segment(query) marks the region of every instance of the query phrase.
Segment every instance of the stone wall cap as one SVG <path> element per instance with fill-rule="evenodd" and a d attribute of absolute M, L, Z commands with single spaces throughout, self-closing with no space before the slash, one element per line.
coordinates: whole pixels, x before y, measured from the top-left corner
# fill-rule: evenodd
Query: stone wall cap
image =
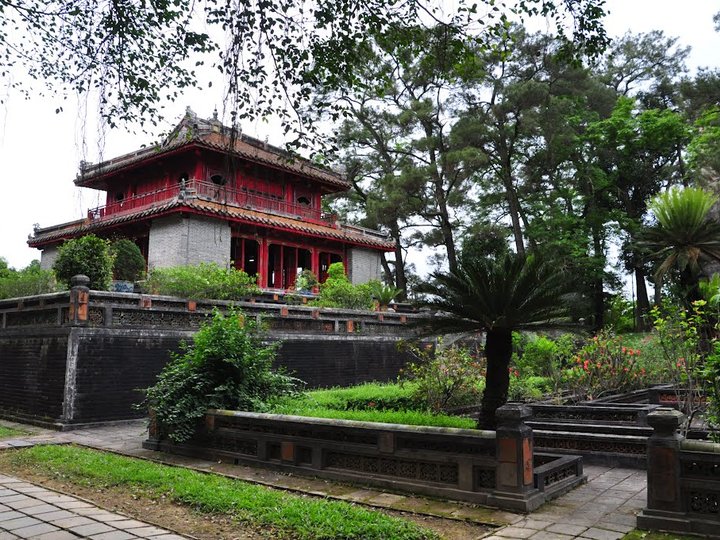
<path fill-rule="evenodd" d="M 714 442 L 699 440 L 690 440 L 686 439 L 681 442 L 681 448 L 683 451 L 698 452 L 714 454 L 720 454 L 720 444 Z"/>
<path fill-rule="evenodd" d="M 500 407 L 496 411 L 496 419 L 501 420 L 510 421 L 515 420 L 520 421 L 532 417 L 532 409 L 528 406 L 522 403 L 516 403 L 510 402 Z"/>
<path fill-rule="evenodd" d="M 667 407 L 660 407 L 647 415 L 647 422 L 658 434 L 667 435 L 674 433 L 686 418 L 684 414 L 675 409 Z"/>

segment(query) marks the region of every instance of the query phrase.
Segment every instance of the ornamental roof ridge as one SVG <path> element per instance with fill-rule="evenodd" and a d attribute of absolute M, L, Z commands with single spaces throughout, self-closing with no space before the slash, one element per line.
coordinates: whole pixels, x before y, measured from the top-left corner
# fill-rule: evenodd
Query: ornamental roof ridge
<path fill-rule="evenodd" d="M 185 115 L 163 140 L 154 144 L 100 163 L 81 162 L 75 184 L 82 187 L 91 187 L 95 180 L 120 169 L 131 166 L 158 155 L 165 154 L 193 144 L 199 144 L 220 151 L 230 152 L 244 158 L 304 175 L 339 188 L 350 189 L 351 185 L 341 174 L 321 164 L 314 163 L 304 157 L 245 134 L 240 129 L 223 125 L 217 118 L 215 112 L 212 119 L 201 118 L 188 106 Z"/>

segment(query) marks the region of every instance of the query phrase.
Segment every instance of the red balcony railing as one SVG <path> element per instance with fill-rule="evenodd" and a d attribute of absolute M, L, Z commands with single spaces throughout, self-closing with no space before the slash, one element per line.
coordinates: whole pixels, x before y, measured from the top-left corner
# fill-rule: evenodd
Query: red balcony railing
<path fill-rule="evenodd" d="M 261 211 L 300 219 L 325 225 L 335 226 L 335 216 L 323 214 L 320 209 L 300 204 L 291 203 L 283 199 L 257 194 L 245 189 L 235 189 L 209 182 L 191 180 L 184 184 L 179 184 L 151 192 L 141 194 L 92 209 L 88 211 L 88 218 L 92 220 L 103 220 L 163 203 L 178 197 L 211 201 L 231 206 Z"/>

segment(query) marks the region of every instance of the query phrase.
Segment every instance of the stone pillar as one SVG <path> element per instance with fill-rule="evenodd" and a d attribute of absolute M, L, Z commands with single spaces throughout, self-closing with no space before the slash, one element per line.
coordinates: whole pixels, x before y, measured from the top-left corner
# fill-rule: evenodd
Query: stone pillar
<path fill-rule="evenodd" d="M 71 279 L 70 301 L 69 312 L 69 323 L 75 326 L 83 326 L 88 323 L 89 285 L 90 281 L 88 277 L 84 275 L 74 275 Z"/>
<path fill-rule="evenodd" d="M 532 416 L 532 412 L 530 408 L 522 404 L 516 403 L 509 403 L 499 408 L 496 413 L 498 424 L 496 435 L 496 456 L 497 460 L 496 477 L 496 488 L 491 497 L 498 506 L 516 509 L 522 511 L 532 511 L 541 505 L 544 501 L 544 496 L 534 487 L 533 442 L 533 436 L 532 429 L 523 422 Z"/>
<path fill-rule="evenodd" d="M 685 418 L 683 414 L 675 409 L 663 407 L 647 415 L 648 424 L 654 429 L 653 435 L 648 439 L 647 465 L 648 479 L 648 508 L 673 511 L 683 511 L 680 493 L 680 449 L 684 437 L 677 432 Z"/>

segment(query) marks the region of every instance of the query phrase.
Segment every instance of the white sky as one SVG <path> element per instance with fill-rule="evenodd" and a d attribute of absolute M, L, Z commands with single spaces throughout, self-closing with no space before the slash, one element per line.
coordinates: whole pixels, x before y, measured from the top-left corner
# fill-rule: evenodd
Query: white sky
<path fill-rule="evenodd" d="M 103 203 L 97 192 L 76 188 L 73 182 L 80 160 L 99 161 L 99 148 L 105 160 L 152 142 L 152 136 L 141 133 L 133 136 L 127 129 L 116 129 L 105 134 L 104 144 L 99 138 L 95 128 L 84 126 L 82 109 L 74 98 L 34 98 L 27 101 L 20 96 L 11 94 L 0 109 L 0 257 L 6 258 L 12 267 L 21 268 L 39 256 L 39 251 L 29 248 L 26 243 L 34 223 L 48 226 L 82 217 L 88 209 Z M 720 67 L 720 34 L 714 31 L 712 15 L 720 10 L 720 0 L 622 0 L 607 0 L 607 7 L 610 13 L 606 20 L 606 26 L 610 35 L 617 36 L 629 31 L 636 33 L 660 29 L 670 36 L 678 36 L 682 45 L 691 45 L 690 67 Z M 215 84 L 213 93 L 196 91 L 189 92 L 178 102 L 167 105 L 168 124 L 159 128 L 165 132 L 177 122 L 189 104 L 201 117 L 210 117 L 215 106 L 221 107 L 220 84 Z M 244 131 L 259 138 L 269 137 L 271 143 L 282 144 L 277 128 L 261 122 L 243 126 Z M 425 267 L 423 254 L 409 258 L 421 268 Z M 56 115 L 55 108 L 63 106 L 64 111 Z M 4 83 L 0 81 L 0 92 L 4 92 Z"/>

